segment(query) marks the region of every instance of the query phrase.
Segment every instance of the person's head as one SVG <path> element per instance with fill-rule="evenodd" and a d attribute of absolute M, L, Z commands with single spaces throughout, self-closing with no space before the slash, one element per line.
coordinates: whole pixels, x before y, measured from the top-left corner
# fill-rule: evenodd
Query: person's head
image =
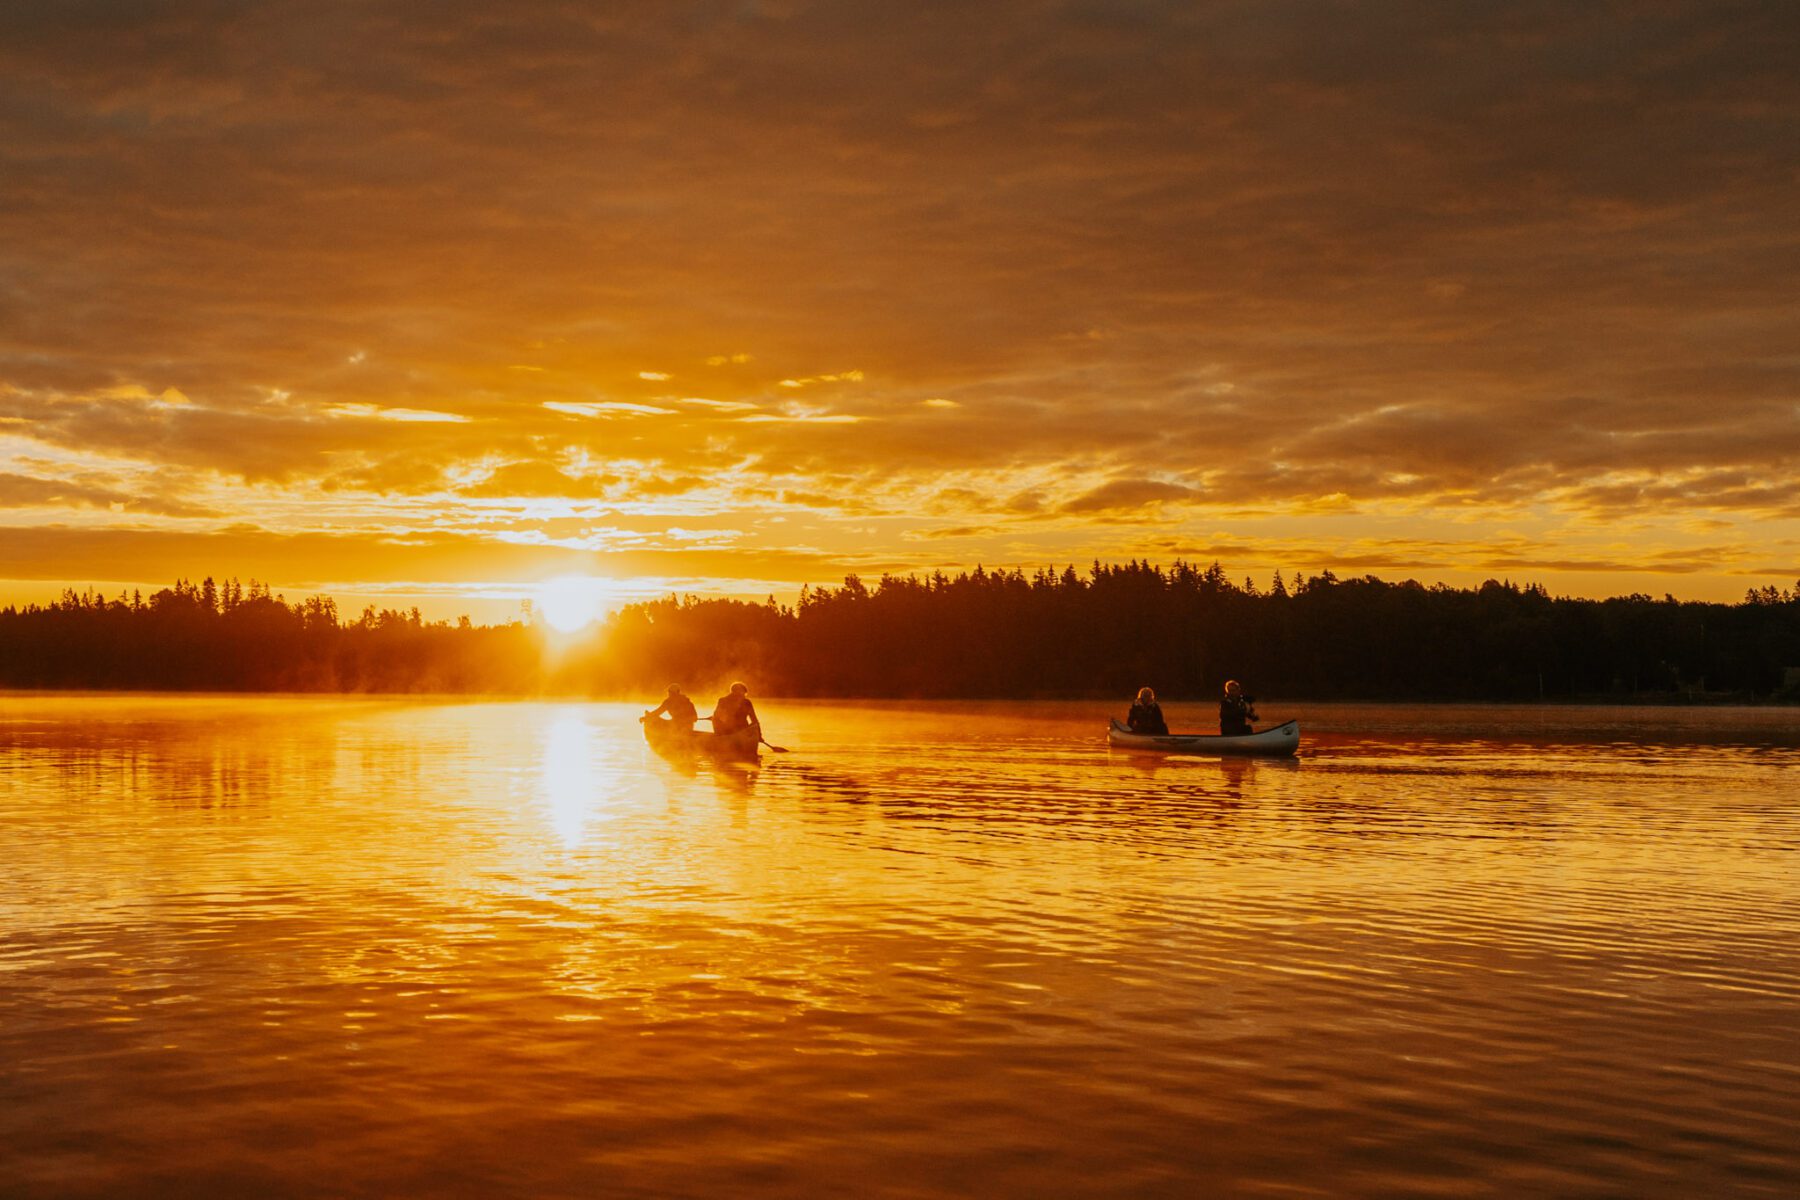
<path fill-rule="evenodd" d="M 1235 680 L 1231 680 L 1226 682 L 1224 689 L 1227 696 L 1235 697 L 1241 695 L 1242 691 L 1241 683 Z"/>
<path fill-rule="evenodd" d="M 1155 700 L 1155 695 L 1152 689 L 1146 686 L 1141 688 L 1137 694 L 1136 699 L 1138 703 L 1143 704 L 1153 703 Z"/>
<path fill-rule="evenodd" d="M 741 696 L 746 695 L 748 690 L 747 685 L 741 682 L 734 682 L 730 687 L 730 693 L 734 695 Z"/>
<path fill-rule="evenodd" d="M 678 696 L 682 693 L 679 685 L 672 684 L 667 687 L 667 694 L 671 697 Z"/>

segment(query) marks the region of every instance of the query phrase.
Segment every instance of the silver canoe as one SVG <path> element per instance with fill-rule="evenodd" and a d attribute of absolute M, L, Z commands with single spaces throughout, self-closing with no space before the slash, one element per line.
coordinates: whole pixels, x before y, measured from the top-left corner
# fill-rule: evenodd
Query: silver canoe
<path fill-rule="evenodd" d="M 716 758 L 753 759 L 758 757 L 761 732 L 759 723 L 724 735 L 702 730 L 680 731 L 670 719 L 641 719 L 646 740 L 655 752 L 665 755 L 705 754 Z"/>
<path fill-rule="evenodd" d="M 1295 720 L 1250 734 L 1236 736 L 1188 734 L 1151 735 L 1133 733 L 1114 718 L 1110 723 L 1109 744 L 1116 747 L 1155 752 L 1224 755 L 1290 756 L 1296 753 L 1299 742 L 1299 726 Z"/>

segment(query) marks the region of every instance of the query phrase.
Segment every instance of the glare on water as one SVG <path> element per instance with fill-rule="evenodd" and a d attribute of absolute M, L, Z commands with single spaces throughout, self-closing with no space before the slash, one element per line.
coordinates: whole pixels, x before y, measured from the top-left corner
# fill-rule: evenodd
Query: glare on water
<path fill-rule="evenodd" d="M 1106 705 L 807 705 L 760 701 L 771 738 L 794 751 L 742 764 L 651 755 L 629 705 L 218 698 L 0 697 L 0 815 L 8 879 L 0 903 L 0 1194 L 33 1196 L 1148 1195 L 1793 1195 L 1800 1187 L 1799 715 L 1793 709 L 1617 710 L 1294 706 L 1306 739 L 1297 761 L 1164 759 L 1106 749 Z M 1171 706 L 1175 724 L 1199 728 L 1204 711 Z"/>

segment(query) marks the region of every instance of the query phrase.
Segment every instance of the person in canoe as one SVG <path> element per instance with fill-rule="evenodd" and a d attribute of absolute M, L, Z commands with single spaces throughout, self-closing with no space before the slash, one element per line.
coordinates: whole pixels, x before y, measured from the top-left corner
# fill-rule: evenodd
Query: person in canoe
<path fill-rule="evenodd" d="M 1167 735 L 1169 730 L 1152 688 L 1144 687 L 1139 690 L 1127 717 L 1127 727 L 1132 733 L 1155 735 Z"/>
<path fill-rule="evenodd" d="M 1252 721 L 1259 718 L 1254 707 L 1254 698 L 1244 694 L 1240 683 L 1234 679 L 1225 683 L 1224 696 L 1220 704 L 1220 734 L 1226 736 L 1240 736 L 1254 733 Z"/>
<path fill-rule="evenodd" d="M 696 708 L 690 699 L 684 695 L 679 686 L 673 684 L 668 687 L 666 699 L 654 709 L 645 714 L 644 720 L 654 720 L 665 715 L 672 726 L 681 733 L 691 733 L 698 716 Z"/>
<path fill-rule="evenodd" d="M 747 685 L 738 681 L 732 684 L 728 693 L 717 701 L 710 720 L 714 734 L 724 734 L 757 725 L 759 721 L 753 705 L 747 694 Z"/>

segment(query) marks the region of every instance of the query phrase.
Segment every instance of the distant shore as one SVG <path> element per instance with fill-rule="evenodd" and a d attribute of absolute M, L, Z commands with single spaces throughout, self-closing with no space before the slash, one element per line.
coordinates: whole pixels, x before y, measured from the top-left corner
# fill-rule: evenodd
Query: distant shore
<path fill-rule="evenodd" d="M 523 692 L 429 691 L 368 691 L 283 689 L 30 687 L 0 686 L 0 698 L 162 697 L 235 699 L 244 698 L 491 703 L 619 703 L 652 707 L 659 698 L 652 692 L 609 694 L 549 691 Z M 1285 713 L 1301 705 L 1532 708 L 1755 708 L 1800 709 L 1800 698 L 1728 696 L 1714 693 L 1703 697 L 1661 694 L 1515 699 L 1436 697 L 1275 696 L 1258 704 L 1281 707 Z M 914 706 L 918 705 L 1087 704 L 1127 708 L 1131 697 L 1112 694 L 1009 696 L 947 696 L 791 695 L 758 693 L 754 699 L 763 704 Z M 1212 707 L 1217 700 L 1207 697 L 1162 696 L 1165 708 Z M 697 694 L 709 695 L 708 689 L 697 689 Z"/>
<path fill-rule="evenodd" d="M 52 605 L 0 609 L 0 688 L 347 694 L 655 697 L 676 682 L 696 696 L 741 678 L 762 696 L 1124 699 L 1146 685 L 1165 697 L 1217 698 L 1226 680 L 1241 680 L 1250 692 L 1312 699 L 1429 703 L 1508 702 L 1686 706 L 1800 701 L 1800 590 L 1763 589 L 1732 605 L 1630 596 L 1599 601 L 1551 596 L 1540 587 L 1492 581 L 1472 590 L 1334 576 L 1235 582 L 1219 567 L 1133 563 L 1076 570 L 988 571 L 864 581 L 850 575 L 839 588 L 803 589 L 797 606 L 678 596 L 630 606 L 572 633 L 530 620 L 492 626 L 424 621 L 418 612 L 369 609 L 349 620 L 327 596 L 290 603 L 258 583 L 181 581 L 153 594 L 114 598 L 70 590 Z"/>

